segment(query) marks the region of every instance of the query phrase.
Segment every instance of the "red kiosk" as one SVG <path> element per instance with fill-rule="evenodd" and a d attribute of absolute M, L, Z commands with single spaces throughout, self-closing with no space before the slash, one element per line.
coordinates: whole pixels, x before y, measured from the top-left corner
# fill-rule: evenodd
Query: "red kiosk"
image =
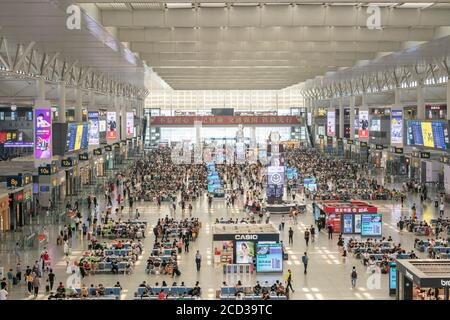
<path fill-rule="evenodd" d="M 316 220 L 322 219 L 322 224 L 327 226 L 331 224 L 335 233 L 350 234 L 361 234 L 362 216 L 364 214 L 377 214 L 377 207 L 374 206 L 366 202 L 358 201 L 348 201 L 327 200 L 316 203 L 315 214 L 317 218 Z"/>

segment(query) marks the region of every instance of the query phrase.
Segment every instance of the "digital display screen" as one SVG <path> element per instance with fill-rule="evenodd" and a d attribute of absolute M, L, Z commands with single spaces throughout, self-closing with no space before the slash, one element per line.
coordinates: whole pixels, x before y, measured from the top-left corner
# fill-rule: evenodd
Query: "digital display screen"
<path fill-rule="evenodd" d="M 359 123 L 358 134 L 359 138 L 368 138 L 369 136 L 369 112 L 365 110 L 360 110 L 359 113 Z"/>
<path fill-rule="evenodd" d="M 99 145 L 100 143 L 99 130 L 99 113 L 97 112 L 90 112 L 88 113 L 89 131 L 89 137 L 88 142 L 89 140 L 89 145 Z"/>
<path fill-rule="evenodd" d="M 126 134 L 128 138 L 129 138 L 133 137 L 134 133 L 134 113 L 132 112 L 127 112 L 126 115 L 126 129 L 127 134 Z"/>
<path fill-rule="evenodd" d="M 283 261 L 282 244 L 262 244 L 258 243 L 256 247 L 257 247 L 256 254 L 256 264 L 257 272 L 283 272 Z"/>
<path fill-rule="evenodd" d="M 116 140 L 117 138 L 117 127 L 116 112 L 107 112 L 107 140 Z"/>
<path fill-rule="evenodd" d="M 403 114 L 402 110 L 392 110 L 391 113 L 391 144 L 403 144 Z"/>
<path fill-rule="evenodd" d="M 79 150 L 83 150 L 88 148 L 88 124 L 69 123 L 68 126 L 67 139 L 66 148 L 66 152 L 70 152 Z"/>
<path fill-rule="evenodd" d="M 51 109 L 36 109 L 35 112 L 35 159 L 48 159 L 52 158 L 52 128 Z"/>
<path fill-rule="evenodd" d="M 381 130 L 381 120 L 379 119 L 372 119 L 371 121 L 371 125 L 370 130 L 376 132 L 382 131 Z"/>
<path fill-rule="evenodd" d="M 304 181 L 304 185 L 305 189 L 309 190 L 310 191 L 317 191 L 317 179 L 315 178 L 305 178 Z"/>
<path fill-rule="evenodd" d="M 390 266 L 389 273 L 389 288 L 392 290 L 396 290 L 397 284 L 397 267 L 395 262 L 390 262 L 389 265 Z"/>
<path fill-rule="evenodd" d="M 343 217 L 343 233 L 346 234 L 353 233 L 353 222 L 352 215 L 350 214 L 344 214 Z"/>
<path fill-rule="evenodd" d="M 254 243 L 250 241 L 236 241 L 236 263 L 239 264 L 251 264 L 253 263 L 253 259 L 255 256 L 254 247 Z"/>
<path fill-rule="evenodd" d="M 327 136 L 333 137 L 336 133 L 335 130 L 336 126 L 336 122 L 335 111 L 328 111 L 327 114 Z"/>
<path fill-rule="evenodd" d="M 282 166 L 271 166 L 267 167 L 268 185 L 284 185 L 284 167 Z"/>
<path fill-rule="evenodd" d="M 361 217 L 361 235 L 364 236 L 381 236 L 382 234 L 382 215 L 380 214 L 362 214 Z"/>
<path fill-rule="evenodd" d="M 361 233 L 361 215 L 359 214 L 355 214 L 357 215 L 354 215 L 355 224 L 354 233 L 358 233 L 357 234 Z"/>
<path fill-rule="evenodd" d="M 437 122 L 423 121 L 413 120 L 407 122 L 407 144 L 411 146 L 420 146 L 442 150 L 450 150 L 450 144 L 449 127 L 447 122 Z"/>
<path fill-rule="evenodd" d="M 288 180 L 293 180 L 298 179 L 298 173 L 297 168 L 289 168 L 289 166 L 286 170 L 286 175 Z"/>

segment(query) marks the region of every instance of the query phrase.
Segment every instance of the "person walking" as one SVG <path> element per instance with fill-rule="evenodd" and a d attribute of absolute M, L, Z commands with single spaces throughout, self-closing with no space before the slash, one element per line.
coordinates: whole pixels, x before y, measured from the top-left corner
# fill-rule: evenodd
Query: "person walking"
<path fill-rule="evenodd" d="M 332 239 L 333 237 L 333 227 L 332 225 L 328 225 L 328 239 Z"/>
<path fill-rule="evenodd" d="M 54 290 L 53 289 L 55 278 L 55 274 L 54 274 L 52 269 L 50 269 L 49 272 L 48 276 L 50 291 Z"/>
<path fill-rule="evenodd" d="M 34 290 L 34 297 L 37 298 L 39 292 L 40 284 L 40 278 L 36 275 L 35 275 L 33 280 L 32 282 Z"/>
<path fill-rule="evenodd" d="M 306 246 L 309 246 L 309 242 L 310 234 L 309 229 L 306 229 L 304 235 Z"/>
<path fill-rule="evenodd" d="M 355 288 L 356 287 L 357 275 L 356 268 L 354 265 L 351 273 L 351 280 L 352 288 Z"/>
<path fill-rule="evenodd" d="M 310 229 L 311 237 L 311 241 L 314 242 L 315 240 L 315 228 L 312 224 Z"/>
<path fill-rule="evenodd" d="M 290 269 L 288 269 L 288 273 L 286 277 L 286 281 L 287 285 L 286 284 L 286 289 L 289 289 L 293 291 L 291 292 L 295 292 L 295 291 L 292 286 L 292 273 Z"/>
<path fill-rule="evenodd" d="M 439 206 L 439 214 L 441 218 L 444 214 L 444 211 L 445 207 L 444 202 L 441 202 Z"/>
<path fill-rule="evenodd" d="M 200 271 L 201 265 L 202 256 L 201 255 L 199 251 L 197 249 L 197 252 L 195 256 L 195 259 L 197 271 Z"/>
<path fill-rule="evenodd" d="M 307 256 L 307 252 L 304 252 L 304 255 L 302 257 L 302 262 L 304 266 L 304 274 L 307 274 L 307 268 L 309 260 L 309 257 Z"/>
<path fill-rule="evenodd" d="M 293 227 L 290 227 L 288 232 L 289 236 L 289 244 L 293 244 L 293 236 L 294 232 L 292 228 Z"/>
<path fill-rule="evenodd" d="M 281 230 L 284 231 L 285 223 L 285 219 L 284 214 L 281 219 Z"/>
<path fill-rule="evenodd" d="M 33 282 L 34 278 L 32 274 L 31 273 L 31 272 L 27 274 L 25 278 L 27 286 L 27 290 L 30 296 L 32 294 L 33 288 Z"/>
<path fill-rule="evenodd" d="M 189 239 L 188 237 L 184 237 L 184 243 L 185 253 L 189 253 L 189 243 L 190 245 Z"/>

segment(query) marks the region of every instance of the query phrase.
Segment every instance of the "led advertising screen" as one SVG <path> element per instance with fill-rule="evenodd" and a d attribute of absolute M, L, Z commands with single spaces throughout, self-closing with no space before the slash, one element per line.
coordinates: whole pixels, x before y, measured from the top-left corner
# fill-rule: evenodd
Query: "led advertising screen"
<path fill-rule="evenodd" d="M 89 137 L 88 142 L 89 140 L 89 145 L 99 145 L 100 143 L 99 130 L 99 113 L 97 112 L 90 112 L 88 113 L 89 131 Z"/>
<path fill-rule="evenodd" d="M 407 122 L 407 144 L 411 146 L 420 146 L 442 150 L 449 150 L 450 146 L 449 127 L 447 122 L 436 122 L 412 120 Z"/>
<path fill-rule="evenodd" d="M 293 180 L 298 179 L 298 173 L 297 168 L 289 168 L 289 166 L 286 170 L 286 175 L 288 180 Z"/>
<path fill-rule="evenodd" d="M 283 272 L 283 262 L 282 245 L 275 243 L 262 244 L 258 243 L 256 247 L 257 247 L 256 252 L 256 264 L 257 272 Z"/>
<path fill-rule="evenodd" d="M 269 185 L 283 185 L 284 183 L 284 167 L 282 166 L 270 166 L 267 168 L 268 184 Z"/>
<path fill-rule="evenodd" d="M 68 126 L 67 137 L 66 148 L 65 152 L 71 152 L 79 150 L 83 150 L 88 148 L 88 124 L 69 123 Z"/>
<path fill-rule="evenodd" d="M 126 115 L 126 136 L 129 138 L 133 137 L 134 133 L 134 113 L 132 112 L 127 112 Z"/>
<path fill-rule="evenodd" d="M 348 234 L 353 233 L 353 222 L 352 215 L 350 214 L 344 214 L 343 217 L 343 232 L 344 234 Z"/>
<path fill-rule="evenodd" d="M 107 131 L 107 127 L 106 123 L 107 124 L 106 120 L 99 120 L 99 132 L 105 132 Z"/>
<path fill-rule="evenodd" d="M 361 236 L 381 236 L 382 234 L 382 215 L 380 214 L 361 214 Z"/>
<path fill-rule="evenodd" d="M 403 111 L 401 110 L 392 110 L 391 113 L 391 144 L 395 144 L 399 145 L 403 144 Z"/>
<path fill-rule="evenodd" d="M 360 139 L 368 138 L 369 136 L 369 112 L 366 110 L 360 110 L 359 113 L 359 122 L 358 135 Z"/>
<path fill-rule="evenodd" d="M 306 190 L 313 191 L 317 191 L 317 183 L 316 178 L 305 178 L 304 181 L 304 187 Z"/>
<path fill-rule="evenodd" d="M 52 158 L 52 128 L 51 109 L 36 109 L 35 112 L 35 159 L 48 159 Z"/>
<path fill-rule="evenodd" d="M 378 132 L 381 131 L 381 120 L 379 119 L 373 119 L 372 118 L 371 123 L 370 131 Z"/>
<path fill-rule="evenodd" d="M 236 241 L 236 263 L 239 264 L 251 264 L 253 263 L 253 259 L 255 256 L 254 247 L 254 243 L 250 241 Z"/>
<path fill-rule="evenodd" d="M 361 215 L 359 214 L 355 214 L 357 215 L 354 215 L 355 224 L 354 233 L 360 234 L 361 232 Z"/>
<path fill-rule="evenodd" d="M 116 140 L 117 138 L 117 125 L 116 112 L 107 112 L 107 140 Z"/>
<path fill-rule="evenodd" d="M 336 125 L 335 120 L 336 122 L 335 115 L 335 111 L 328 111 L 327 114 L 327 136 L 333 137 L 336 133 L 335 131 Z"/>
<path fill-rule="evenodd" d="M 359 114 L 358 110 L 355 109 L 354 111 L 355 115 L 354 120 L 354 132 L 355 138 L 358 138 L 359 128 Z"/>
<path fill-rule="evenodd" d="M 390 262 L 389 265 L 389 289 L 392 290 L 396 290 L 397 284 L 397 267 L 395 262 Z"/>

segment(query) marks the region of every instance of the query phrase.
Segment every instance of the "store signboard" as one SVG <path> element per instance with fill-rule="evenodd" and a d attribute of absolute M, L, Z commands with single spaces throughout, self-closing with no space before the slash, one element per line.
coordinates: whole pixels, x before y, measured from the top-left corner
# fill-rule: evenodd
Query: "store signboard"
<path fill-rule="evenodd" d="M 128 138 L 132 138 L 134 135 L 134 113 L 132 112 L 127 112 L 126 115 L 126 135 Z"/>
<path fill-rule="evenodd" d="M 383 150 L 384 148 L 384 146 L 379 144 L 376 144 L 375 148 L 376 147 L 375 149 L 378 150 Z"/>
<path fill-rule="evenodd" d="M 404 144 L 403 143 L 403 111 L 401 110 L 392 110 L 391 113 L 391 144 L 400 145 Z"/>
<path fill-rule="evenodd" d="M 79 154 L 79 160 L 81 161 L 85 161 L 89 160 L 89 156 L 88 153 L 83 153 Z"/>
<path fill-rule="evenodd" d="M 354 144 L 354 140 L 348 139 L 347 142 L 348 145 L 353 145 Z"/>
<path fill-rule="evenodd" d="M 283 259 L 282 244 L 276 243 L 258 243 L 256 251 L 256 272 L 283 272 Z"/>
<path fill-rule="evenodd" d="M 369 112 L 366 110 L 360 110 L 359 113 L 359 120 L 358 137 L 361 139 L 367 139 L 369 136 Z"/>
<path fill-rule="evenodd" d="M 94 155 L 102 155 L 102 149 L 100 148 L 96 149 L 94 149 L 93 152 Z"/>
<path fill-rule="evenodd" d="M 362 214 L 361 217 L 361 236 L 381 236 L 382 234 L 382 215 L 380 214 Z"/>
<path fill-rule="evenodd" d="M 117 138 L 117 125 L 116 112 L 107 112 L 107 140 L 116 140 Z"/>
<path fill-rule="evenodd" d="M 35 159 L 52 159 L 52 120 L 51 115 L 52 113 L 50 108 L 46 109 L 35 109 Z"/>
<path fill-rule="evenodd" d="M 328 111 L 327 114 L 327 136 L 330 137 L 334 137 L 336 134 L 336 118 L 335 111 Z"/>
<path fill-rule="evenodd" d="M 112 146 L 109 145 L 104 147 L 105 151 L 112 151 Z"/>
<path fill-rule="evenodd" d="M 72 167 L 74 164 L 73 159 L 69 158 L 67 159 L 63 159 L 61 162 L 61 167 L 66 167 L 64 168 Z"/>
<path fill-rule="evenodd" d="M 51 169 L 51 167 L 49 166 L 40 166 L 42 167 L 38 167 L 38 175 L 41 176 L 50 176 L 52 174 Z"/>
<path fill-rule="evenodd" d="M 89 140 L 89 145 L 99 145 L 100 143 L 100 138 L 99 133 L 100 135 L 99 124 L 99 114 L 97 111 L 93 111 L 88 113 L 89 131 L 89 137 L 88 142 Z"/>

